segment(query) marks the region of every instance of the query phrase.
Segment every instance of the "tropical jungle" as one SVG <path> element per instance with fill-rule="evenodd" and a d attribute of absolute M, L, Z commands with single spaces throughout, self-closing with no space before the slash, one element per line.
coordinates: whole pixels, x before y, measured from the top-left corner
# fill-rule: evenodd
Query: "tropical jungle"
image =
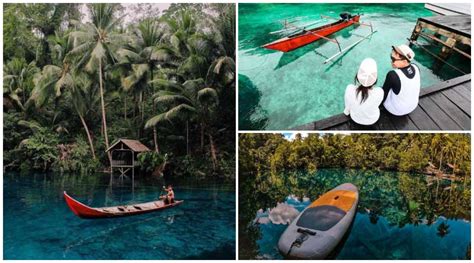
<path fill-rule="evenodd" d="M 176 176 L 213 177 L 234 178 L 235 120 L 235 6 L 231 4 L 171 4 L 161 9 L 151 4 L 4 4 L 3 29 L 3 41 L 4 171 L 33 171 L 86 172 L 101 171 L 108 168 L 110 158 L 105 151 L 119 138 L 137 139 L 154 150 L 143 154 L 138 158 L 145 169 L 152 169 L 167 161 L 167 172 Z"/>
<path fill-rule="evenodd" d="M 319 133 L 308 134 L 289 133 L 285 134 L 239 134 L 239 259 L 282 259 L 277 247 L 278 240 L 289 223 L 306 207 L 324 193 L 343 183 L 352 183 L 359 188 L 359 202 L 355 218 L 345 238 L 331 254 L 329 259 L 463 259 L 470 258 L 471 197 L 470 134 L 345 134 Z"/>

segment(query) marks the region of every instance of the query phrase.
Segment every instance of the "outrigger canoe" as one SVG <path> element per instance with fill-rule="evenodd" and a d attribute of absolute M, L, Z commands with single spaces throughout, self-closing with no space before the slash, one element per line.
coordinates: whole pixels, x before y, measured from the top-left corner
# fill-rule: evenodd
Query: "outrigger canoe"
<path fill-rule="evenodd" d="M 304 29 L 300 32 L 280 39 L 270 43 L 263 46 L 265 48 L 284 52 L 288 52 L 293 50 L 304 46 L 323 38 L 332 34 L 359 22 L 360 15 L 355 15 L 347 19 L 341 19 L 333 23 L 325 25 L 311 29 L 306 30 Z"/>
<path fill-rule="evenodd" d="M 76 200 L 64 192 L 63 194 L 67 204 L 74 214 L 81 218 L 91 219 L 129 216 L 152 212 L 169 208 L 179 205 L 184 202 L 182 200 L 176 201 L 173 203 L 167 205 L 161 200 L 138 204 L 109 207 L 93 208 L 86 205 Z"/>
<path fill-rule="evenodd" d="M 289 225 L 280 238 L 278 245 L 279 250 L 282 255 L 287 258 L 300 259 L 325 259 L 336 247 L 348 230 L 356 213 L 359 196 L 357 187 L 349 183 L 345 183 L 324 194 L 302 211 L 296 219 Z"/>

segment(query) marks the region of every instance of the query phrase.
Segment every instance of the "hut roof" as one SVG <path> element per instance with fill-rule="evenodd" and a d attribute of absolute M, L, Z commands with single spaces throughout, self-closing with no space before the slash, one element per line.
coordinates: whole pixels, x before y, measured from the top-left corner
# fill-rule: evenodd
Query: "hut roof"
<path fill-rule="evenodd" d="M 132 150 L 132 151 L 137 152 L 145 152 L 150 151 L 150 149 L 139 141 L 138 140 L 124 139 L 120 138 L 122 139 L 119 139 L 109 147 L 106 151 L 107 152 L 108 152 L 117 146 L 120 142 L 124 144 Z"/>

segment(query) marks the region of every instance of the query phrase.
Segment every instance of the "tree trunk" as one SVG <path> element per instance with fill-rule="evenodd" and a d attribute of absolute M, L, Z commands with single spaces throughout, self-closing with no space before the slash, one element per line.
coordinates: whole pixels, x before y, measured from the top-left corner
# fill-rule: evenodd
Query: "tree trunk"
<path fill-rule="evenodd" d="M 124 119 L 127 120 L 127 97 L 125 94 L 124 103 Z"/>
<path fill-rule="evenodd" d="M 440 158 L 439 169 L 441 173 L 442 171 L 442 162 L 443 156 L 442 153 Z"/>
<path fill-rule="evenodd" d="M 143 91 L 141 91 L 139 95 L 139 100 L 138 109 L 140 117 L 140 123 L 138 129 L 138 137 L 140 138 L 142 136 L 143 132 L 144 115 L 143 102 Z"/>
<path fill-rule="evenodd" d="M 106 112 L 105 110 L 104 93 L 103 83 L 102 74 L 102 62 L 99 58 L 99 83 L 100 91 L 101 103 L 102 119 L 102 123 L 105 141 L 106 150 L 107 149 L 109 148 L 108 134 L 107 131 Z M 109 163 L 111 163 L 111 154 L 109 151 L 108 154 Z"/>
<path fill-rule="evenodd" d="M 157 130 L 156 126 L 153 126 L 153 135 L 155 150 L 156 153 L 160 153 L 159 148 L 157 134 Z M 156 107 L 155 102 L 156 101 L 152 100 L 153 112 L 153 116 L 154 116 L 156 112 Z M 150 76 L 150 80 L 153 80 L 153 64 L 151 67 Z M 143 126 L 143 123 L 142 124 Z"/>
<path fill-rule="evenodd" d="M 157 131 L 156 126 L 153 126 L 153 136 L 155 148 L 155 152 L 158 153 L 160 153 L 158 144 L 157 135 Z"/>
<path fill-rule="evenodd" d="M 216 170 L 217 166 L 217 151 L 216 146 L 214 142 L 213 138 L 211 134 L 209 134 L 210 148 L 211 157 L 213 165 L 213 169 Z"/>
<path fill-rule="evenodd" d="M 186 124 L 186 154 L 189 155 L 189 122 L 187 119 Z"/>
<path fill-rule="evenodd" d="M 81 113 L 78 112 L 80 119 L 83 125 L 87 135 L 90 147 L 91 152 L 94 160 L 96 159 L 95 151 L 91 135 L 90 134 L 89 129 Z"/>
<path fill-rule="evenodd" d="M 201 142 L 200 140 L 201 148 L 201 152 L 205 151 L 204 150 L 204 126 L 205 125 L 201 124 Z"/>

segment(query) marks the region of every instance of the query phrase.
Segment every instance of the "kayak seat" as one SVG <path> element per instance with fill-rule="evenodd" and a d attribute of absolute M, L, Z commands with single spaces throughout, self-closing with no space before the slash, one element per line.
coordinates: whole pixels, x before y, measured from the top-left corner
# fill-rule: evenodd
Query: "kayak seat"
<path fill-rule="evenodd" d="M 321 206 L 311 207 L 305 210 L 298 220 L 296 224 L 299 227 L 316 230 L 323 231 L 327 231 L 339 222 L 346 214 L 346 212 L 334 206 L 323 205 Z"/>

